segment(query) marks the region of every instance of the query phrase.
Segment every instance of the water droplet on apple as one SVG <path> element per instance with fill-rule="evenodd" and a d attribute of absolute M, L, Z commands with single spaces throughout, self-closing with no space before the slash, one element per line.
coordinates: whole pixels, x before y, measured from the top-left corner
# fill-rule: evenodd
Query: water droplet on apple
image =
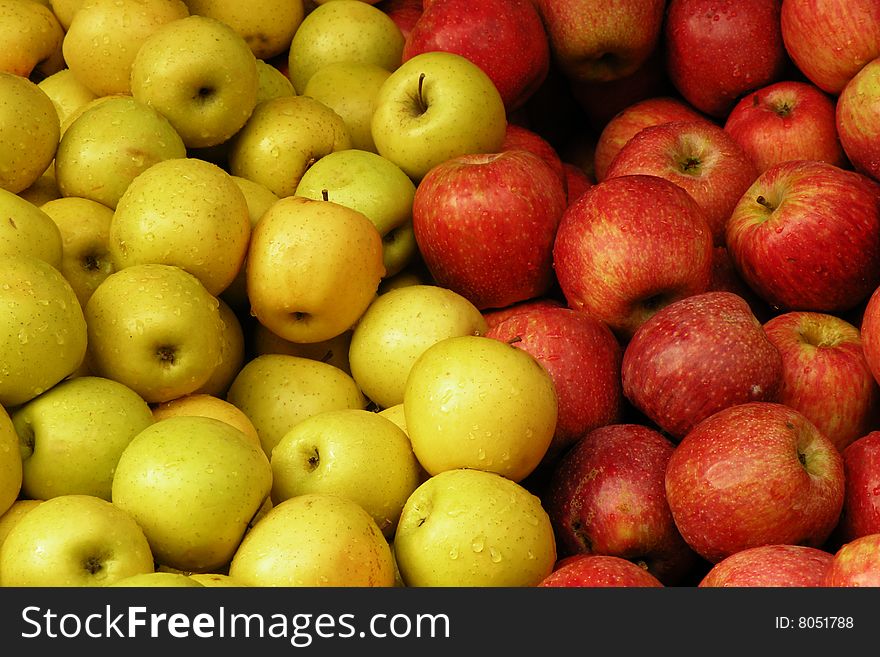
<path fill-rule="evenodd" d="M 502 560 L 502 556 L 500 552 L 494 548 L 489 549 L 490 560 L 494 563 L 500 563 Z"/>
<path fill-rule="evenodd" d="M 451 560 L 455 560 L 457 559 L 459 555 L 458 548 L 456 547 L 452 547 L 449 552 L 449 556 Z"/>
<path fill-rule="evenodd" d="M 482 552 L 484 548 L 485 539 L 481 536 L 477 536 L 479 537 L 474 538 L 471 545 L 473 552 L 478 553 Z"/>

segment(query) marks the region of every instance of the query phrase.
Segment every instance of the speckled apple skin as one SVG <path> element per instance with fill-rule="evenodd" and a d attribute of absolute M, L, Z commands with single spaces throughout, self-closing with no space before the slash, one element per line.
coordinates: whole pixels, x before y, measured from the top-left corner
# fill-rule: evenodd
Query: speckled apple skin
<path fill-rule="evenodd" d="M 833 557 L 831 553 L 819 548 L 795 545 L 765 545 L 746 549 L 733 554 L 714 565 L 697 585 L 706 588 L 723 587 L 824 587 L 824 582 Z"/>
<path fill-rule="evenodd" d="M 825 585 L 831 587 L 880 587 L 880 533 L 874 533 L 857 538 L 842 546 L 835 554 L 825 580 Z"/>
<path fill-rule="evenodd" d="M 575 555 L 561 560 L 554 571 L 538 584 L 539 587 L 583 587 L 598 588 L 621 587 L 660 588 L 664 585 L 646 570 L 630 561 L 620 557 L 605 555 Z"/>
<path fill-rule="evenodd" d="M 880 533 L 880 431 L 875 430 L 856 440 L 842 451 L 845 474 L 845 495 L 841 522 L 838 529 L 841 540 L 845 542 L 865 535 Z"/>

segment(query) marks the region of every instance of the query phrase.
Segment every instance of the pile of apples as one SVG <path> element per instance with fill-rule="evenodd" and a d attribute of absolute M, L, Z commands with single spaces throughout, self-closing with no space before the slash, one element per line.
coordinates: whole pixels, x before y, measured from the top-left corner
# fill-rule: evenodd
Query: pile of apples
<path fill-rule="evenodd" d="M 879 586 L 880 569 L 880 3 L 861 0 L 0 0 L 0 586 Z"/>

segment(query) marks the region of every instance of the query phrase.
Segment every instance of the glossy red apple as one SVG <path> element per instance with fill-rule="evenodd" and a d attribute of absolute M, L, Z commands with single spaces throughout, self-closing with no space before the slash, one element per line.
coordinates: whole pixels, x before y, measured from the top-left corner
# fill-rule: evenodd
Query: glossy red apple
<path fill-rule="evenodd" d="M 880 533 L 880 431 L 875 429 L 850 444 L 843 452 L 844 467 L 846 480 L 844 503 L 840 524 L 837 529 L 838 538 L 844 543 L 865 535 Z"/>
<path fill-rule="evenodd" d="M 876 180 L 880 180 L 880 116 L 877 111 L 877 107 L 880 102 L 880 56 L 865 64 L 846 85 L 838 96 L 836 106 L 836 126 L 840 141 L 846 155 L 854 168 Z"/>
<path fill-rule="evenodd" d="M 567 201 L 569 205 L 575 201 L 593 185 L 594 181 L 581 166 L 571 162 L 563 161 L 562 164 L 566 182 Z"/>
<path fill-rule="evenodd" d="M 639 326 L 659 309 L 673 301 L 706 291 L 710 282 L 712 263 L 712 235 L 704 212 L 687 192 L 677 185 L 657 176 L 623 176 L 597 183 L 566 209 L 558 228 L 553 254 L 556 277 L 569 307 L 588 313 L 608 324 L 623 341 L 628 340 Z"/>
<path fill-rule="evenodd" d="M 728 407 L 753 401 L 775 401 L 782 382 L 782 360 L 778 350 L 768 339 L 761 325 L 743 298 L 728 292 L 707 292 L 676 301 L 659 311 L 642 325 L 625 348 L 621 375 L 624 394 L 629 401 L 675 441 L 680 440 L 699 423 L 713 414 Z"/>
<path fill-rule="evenodd" d="M 796 545 L 763 545 L 742 550 L 731 555 L 714 565 L 697 585 L 703 588 L 734 587 L 823 587 L 834 554 L 818 548 Z"/>
<path fill-rule="evenodd" d="M 414 196 L 412 213 L 414 234 L 422 259 L 436 283 L 466 297 L 480 309 L 500 308 L 545 294 L 555 282 L 552 266 L 552 250 L 558 226 L 567 203 L 565 191 L 557 174 L 543 159 L 528 151 L 515 150 L 491 154 L 474 154 L 452 158 L 432 168 L 419 183 Z"/>
<path fill-rule="evenodd" d="M 880 283 L 880 207 L 877 183 L 863 175 L 824 162 L 800 160 L 776 164 L 761 174 L 736 205 L 727 224 L 726 241 L 731 256 L 744 281 L 778 311 L 804 310 L 836 314 L 850 310 L 866 299 Z"/>
<path fill-rule="evenodd" d="M 875 533 L 862 536 L 853 540 L 839 548 L 834 556 L 825 580 L 825 586 L 832 587 L 880 587 L 880 533 Z"/>
<path fill-rule="evenodd" d="M 771 402 L 753 402 L 729 407 L 708 417 L 687 434 L 670 457 L 665 479 L 667 498 L 676 525 L 687 543 L 710 563 L 717 563 L 738 551 L 762 545 L 787 544 L 821 548 L 837 524 L 843 503 L 844 475 L 842 456 L 830 441 L 801 413 L 785 405 Z"/>
<path fill-rule="evenodd" d="M 557 174 L 562 182 L 567 194 L 567 178 L 561 158 L 555 148 L 543 137 L 535 131 L 519 124 L 508 122 L 505 134 L 500 150 L 511 150 L 520 149 L 529 151 L 541 157 Z"/>
<path fill-rule="evenodd" d="M 382 0 L 375 5 L 388 15 L 396 24 L 405 38 L 409 35 L 423 11 L 423 4 L 422 0 Z"/>
<path fill-rule="evenodd" d="M 664 585 L 646 570 L 630 561 L 616 556 L 580 554 L 565 558 L 559 561 L 555 569 L 536 586 L 541 587 L 566 587 L 597 588 L 620 587 L 659 588 Z"/>
<path fill-rule="evenodd" d="M 744 281 L 737 270 L 726 246 L 720 245 L 713 249 L 713 265 L 711 282 L 708 291 L 727 291 L 741 296 L 749 305 L 756 318 L 763 323 L 768 320 L 776 314 L 763 299 L 758 296 Z"/>

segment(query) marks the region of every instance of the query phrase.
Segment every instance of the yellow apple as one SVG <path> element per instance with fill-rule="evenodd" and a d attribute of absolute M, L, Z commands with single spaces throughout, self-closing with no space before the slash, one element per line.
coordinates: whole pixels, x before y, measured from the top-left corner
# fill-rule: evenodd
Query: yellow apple
<path fill-rule="evenodd" d="M 187 416 L 200 416 L 209 417 L 223 421 L 239 429 L 251 443 L 261 449 L 259 436 L 252 422 L 244 412 L 227 400 L 206 393 L 193 393 L 155 405 L 152 411 L 153 419 L 157 421 L 169 417 L 182 415 Z"/>
<path fill-rule="evenodd" d="M 65 68 L 38 82 L 38 86 L 49 96 L 55 106 L 59 119 L 63 123 L 71 113 L 95 99 L 98 96 L 83 84 L 79 80 L 69 68 Z"/>
<path fill-rule="evenodd" d="M 350 375 L 349 351 L 353 330 L 348 330 L 327 340 L 308 343 L 292 342 L 278 336 L 258 322 L 252 328 L 251 334 L 253 352 L 258 355 L 267 354 L 287 354 L 321 361 L 333 365 Z"/>
<path fill-rule="evenodd" d="M 402 512 L 394 541 L 396 561 L 404 584 L 411 587 L 534 587 L 552 571 L 557 557 L 553 528 L 539 498 L 520 485 L 500 475 L 478 470 L 460 469 L 446 471 L 431 477 L 417 488 L 407 501 Z"/>
<path fill-rule="evenodd" d="M 0 0 L 0 43 L 4 44 L 0 50 L 0 70 L 25 78 L 33 76 L 44 77 L 53 74 L 64 67 L 62 44 L 65 34 L 64 29 L 51 9 L 37 2 L 16 0 Z"/>
<path fill-rule="evenodd" d="M 234 426 L 212 417 L 180 415 L 156 421 L 133 438 L 120 457 L 112 485 L 112 502 L 130 513 L 144 530 L 157 563 L 192 572 L 207 572 L 222 568 L 230 561 L 251 520 L 269 494 L 272 481 L 271 465 L 265 454 Z"/>
<path fill-rule="evenodd" d="M 195 392 L 221 397 L 225 395 L 232 381 L 237 375 L 245 361 L 245 337 L 243 327 L 233 309 L 221 298 L 217 298 L 219 305 L 220 316 L 223 327 L 222 340 L 220 347 L 220 361 L 204 384 L 198 388 Z"/>
<path fill-rule="evenodd" d="M 69 28 L 73 18 L 76 13 L 87 0 L 49 0 L 49 5 L 61 24 L 65 31 Z"/>
<path fill-rule="evenodd" d="M 389 544 L 371 516 L 357 503 L 345 497 L 314 492 L 291 498 L 277 505 L 247 533 L 229 565 L 229 575 L 249 586 L 362 587 L 393 587 L 395 579 L 393 558 Z"/>
<path fill-rule="evenodd" d="M 24 255 L 41 259 L 59 270 L 62 262 L 63 238 L 60 230 L 51 217 L 38 207 L 6 189 L 0 188 L 0 214 L 4 219 L 0 224 L 0 256 Z"/>
<path fill-rule="evenodd" d="M 293 196 L 283 198 L 269 208 L 253 230 L 247 256 L 247 291 L 252 313 L 259 322 L 284 339 L 296 342 L 315 342 L 329 339 L 351 329 L 373 299 L 384 272 L 381 236 L 375 226 L 363 213 L 333 202 Z"/>
<path fill-rule="evenodd" d="M 18 436 L 9 414 L 4 407 L 0 405 L 0 518 L 13 506 L 20 493 L 23 479 L 22 457 L 18 445 Z"/>
<path fill-rule="evenodd" d="M 42 500 L 20 499 L 16 499 L 4 514 L 0 514 L 0 548 L 13 527 L 23 518 L 23 517 L 37 506 L 42 503 Z"/>
<path fill-rule="evenodd" d="M 261 59 L 257 59 L 258 83 L 257 104 L 263 101 L 281 97 L 295 95 L 295 91 L 289 79 L 277 68 Z"/>
<path fill-rule="evenodd" d="M 226 574 L 220 573 L 194 573 L 188 576 L 205 587 L 244 587 L 244 583 Z"/>
<path fill-rule="evenodd" d="M 57 185 L 54 174 L 54 161 L 47 170 L 33 183 L 28 187 L 18 193 L 19 197 L 39 207 L 47 202 L 62 197 Z"/>
<path fill-rule="evenodd" d="M 378 415 L 385 417 L 393 422 L 405 432 L 403 433 L 407 433 L 405 415 L 403 403 L 401 402 L 378 411 Z"/>
<path fill-rule="evenodd" d="M 353 330 L 349 356 L 353 376 L 365 395 L 381 408 L 386 408 L 403 402 L 406 382 L 413 365 L 427 348 L 443 339 L 455 336 L 482 335 L 488 330 L 484 316 L 468 299 L 453 291 L 436 285 L 423 284 L 402 287 L 378 296 L 367 309 Z"/>
<path fill-rule="evenodd" d="M 180 573 L 156 571 L 155 572 L 133 575 L 122 579 L 108 585 L 112 587 L 131 587 L 135 588 L 152 587 L 182 587 L 186 588 L 199 587 L 203 587 L 203 584 L 187 575 Z"/>

